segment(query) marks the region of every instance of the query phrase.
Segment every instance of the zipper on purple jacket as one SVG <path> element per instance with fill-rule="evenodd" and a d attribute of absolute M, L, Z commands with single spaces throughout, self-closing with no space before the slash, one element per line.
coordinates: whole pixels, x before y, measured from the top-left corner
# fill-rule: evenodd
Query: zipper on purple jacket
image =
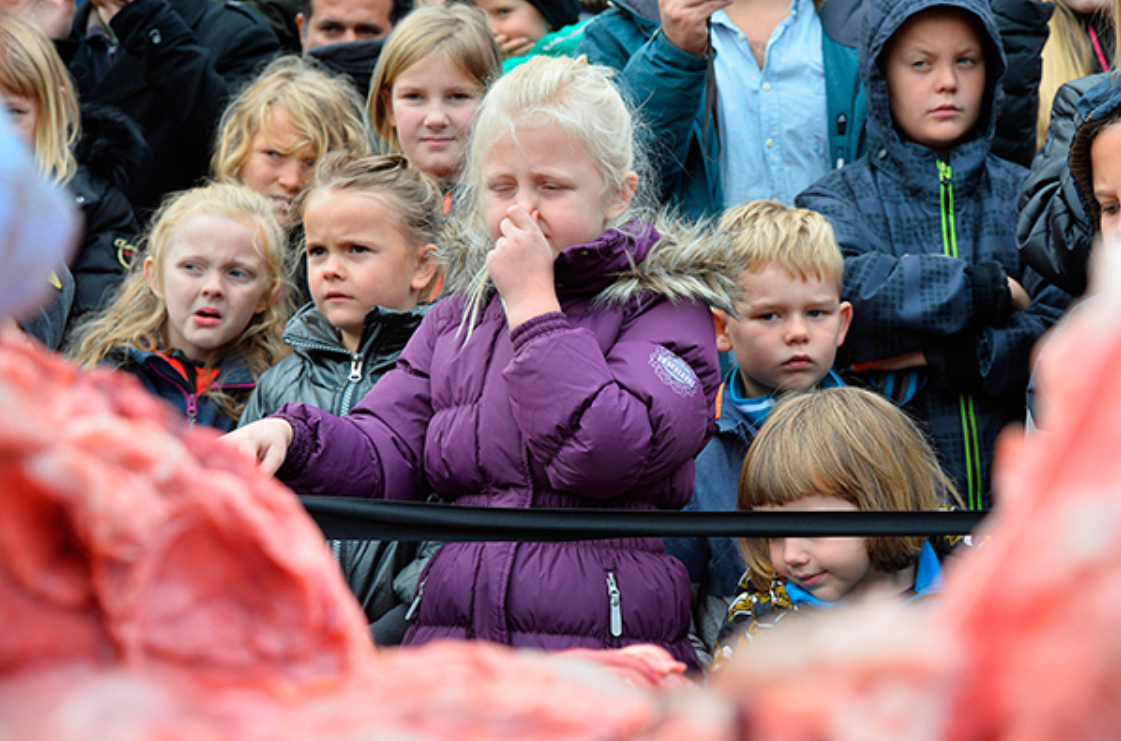
<path fill-rule="evenodd" d="M 623 626 L 621 604 L 621 592 L 619 588 L 613 570 L 606 573 L 606 579 L 609 602 L 609 615 L 610 619 L 609 623 L 610 633 L 612 637 L 617 638 L 621 637 L 623 632 Z"/>

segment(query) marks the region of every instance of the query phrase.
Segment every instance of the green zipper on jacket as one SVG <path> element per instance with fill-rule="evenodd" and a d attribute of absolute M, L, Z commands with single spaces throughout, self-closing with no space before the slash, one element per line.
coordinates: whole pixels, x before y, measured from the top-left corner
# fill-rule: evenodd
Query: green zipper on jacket
<path fill-rule="evenodd" d="M 967 500 L 970 508 L 976 510 L 982 509 L 982 491 L 981 450 L 978 437 L 973 398 L 971 394 L 964 394 L 959 397 L 959 402 L 968 485 Z M 952 174 L 952 170 L 949 164 L 939 159 L 937 163 L 940 183 L 940 198 L 942 233 L 944 252 L 947 256 L 958 258 L 954 212 Z"/>

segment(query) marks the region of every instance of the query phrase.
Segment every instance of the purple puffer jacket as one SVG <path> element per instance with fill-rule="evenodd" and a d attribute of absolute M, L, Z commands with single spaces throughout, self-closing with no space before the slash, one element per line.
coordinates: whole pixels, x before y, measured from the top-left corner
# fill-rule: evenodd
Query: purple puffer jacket
<path fill-rule="evenodd" d="M 309 407 L 290 403 L 277 412 L 294 426 L 294 439 L 279 476 L 300 493 L 421 500 L 432 491 L 461 505 L 500 507 L 678 509 L 690 498 L 694 459 L 714 430 L 713 409 L 720 378 L 711 315 L 704 301 L 726 304 L 735 286 L 712 274 L 709 294 L 697 289 L 714 262 L 703 243 L 663 240 L 647 222 L 633 222 L 634 237 L 611 229 L 592 243 L 567 249 L 558 258 L 555 271 L 563 312 L 539 316 L 509 332 L 500 300 L 492 297 L 468 340 L 460 330 L 465 301 L 453 295 L 432 307 L 392 370 L 345 419 Z M 621 539 L 570 543 L 448 543 L 434 556 L 421 580 L 419 608 L 405 643 L 421 643 L 440 638 L 478 639 L 551 650 L 573 647 L 609 648 L 644 642 L 659 644 L 693 667 L 698 661 L 688 640 L 690 585 L 684 566 L 664 553 L 661 539 Z M 691 269 L 690 249 L 698 256 Z"/>

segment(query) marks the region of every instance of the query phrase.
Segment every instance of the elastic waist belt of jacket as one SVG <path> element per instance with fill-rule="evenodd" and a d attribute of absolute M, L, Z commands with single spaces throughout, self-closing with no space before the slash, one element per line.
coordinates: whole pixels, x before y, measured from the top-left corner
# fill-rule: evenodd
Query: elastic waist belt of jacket
<path fill-rule="evenodd" d="M 486 508 L 433 503 L 361 500 L 331 497 L 300 497 L 301 502 L 327 538 L 339 540 L 460 541 L 506 541 L 549 542 L 647 537 L 839 537 L 946 536 L 970 534 L 988 511 L 858 512 L 698 512 L 591 509 L 530 509 Z"/>

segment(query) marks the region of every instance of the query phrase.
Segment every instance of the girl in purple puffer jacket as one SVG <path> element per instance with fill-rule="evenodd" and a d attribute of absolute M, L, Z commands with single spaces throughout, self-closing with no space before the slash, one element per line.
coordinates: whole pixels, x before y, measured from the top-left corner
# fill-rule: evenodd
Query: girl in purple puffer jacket
<path fill-rule="evenodd" d="M 449 296 L 430 309 L 396 366 L 345 419 L 296 403 L 227 437 L 300 493 L 419 500 L 433 492 L 457 504 L 494 507 L 678 509 L 690 498 L 694 458 L 712 433 L 719 371 L 709 304 L 731 308 L 741 267 L 724 241 L 678 225 L 668 234 L 631 215 L 636 186 L 631 116 L 604 69 L 566 58 L 534 58 L 497 82 L 480 108 L 464 171 L 466 222 L 447 255 Z M 681 563 L 664 554 L 660 539 L 631 538 L 563 543 L 450 543 L 435 554 L 421 580 L 407 644 L 443 638 L 476 639 L 544 649 L 656 643 L 695 668 L 698 661 L 688 640 L 690 581 Z"/>

